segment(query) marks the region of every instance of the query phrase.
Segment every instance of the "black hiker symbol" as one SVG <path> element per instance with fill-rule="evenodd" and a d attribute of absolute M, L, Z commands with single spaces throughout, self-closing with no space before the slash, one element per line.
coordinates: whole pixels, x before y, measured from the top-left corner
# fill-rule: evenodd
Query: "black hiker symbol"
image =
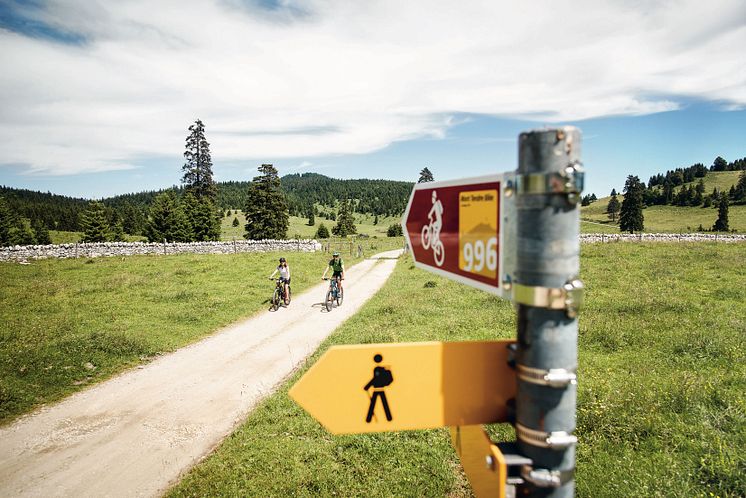
<path fill-rule="evenodd" d="M 364 390 L 368 391 L 373 386 L 373 393 L 370 399 L 370 403 L 366 419 L 366 423 L 370 423 L 373 417 L 377 400 L 380 396 L 387 420 L 391 421 L 392 417 L 387 400 L 385 391 L 385 387 L 389 385 L 393 382 L 393 376 L 390 370 L 381 366 L 376 366 L 373 371 L 373 378 L 365 385 Z M 376 363 L 380 363 L 383 359 L 382 355 L 376 354 L 373 359 Z"/>

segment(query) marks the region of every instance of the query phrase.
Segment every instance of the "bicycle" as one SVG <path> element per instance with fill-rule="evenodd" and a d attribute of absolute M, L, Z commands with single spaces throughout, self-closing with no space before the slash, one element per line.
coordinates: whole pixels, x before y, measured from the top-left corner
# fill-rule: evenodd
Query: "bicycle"
<path fill-rule="evenodd" d="M 291 290 L 288 284 L 288 293 L 285 297 L 284 288 L 284 282 L 279 277 L 276 281 L 276 286 L 272 297 L 270 301 L 272 311 L 276 311 L 283 302 L 286 306 L 290 304 L 291 298 Z"/>
<path fill-rule="evenodd" d="M 434 229 L 434 225 L 432 222 L 428 225 L 423 226 L 421 233 L 421 237 L 422 245 L 425 250 L 432 248 L 435 262 L 437 266 L 442 266 L 443 262 L 444 262 L 445 250 L 443 242 L 436 238 L 436 233 Z"/>
<path fill-rule="evenodd" d="M 338 286 L 338 281 L 336 277 L 330 278 L 324 278 L 324 280 L 330 280 L 330 285 L 324 303 L 326 308 L 329 313 L 336 303 L 336 306 L 341 306 L 344 296 L 344 290 Z"/>

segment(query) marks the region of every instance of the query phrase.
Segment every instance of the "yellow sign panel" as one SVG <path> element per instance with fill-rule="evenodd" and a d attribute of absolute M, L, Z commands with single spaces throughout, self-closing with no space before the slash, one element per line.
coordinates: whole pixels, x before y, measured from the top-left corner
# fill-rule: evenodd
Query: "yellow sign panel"
<path fill-rule="evenodd" d="M 490 497 L 505 498 L 506 494 L 507 472 L 507 465 L 502 454 L 481 426 L 475 425 L 471 426 L 450 427 L 452 443 L 459 457 L 475 496 L 479 498 Z"/>
<path fill-rule="evenodd" d="M 493 279 L 497 277 L 498 257 L 498 192 L 495 188 L 491 190 L 467 191 L 459 193 L 459 269 L 471 273 Z"/>
<path fill-rule="evenodd" d="M 506 401 L 515 397 L 516 379 L 514 371 L 508 366 L 507 346 L 515 341 L 497 341 L 400 343 L 342 346 L 331 347 L 290 390 L 290 396 L 332 433 L 341 434 L 421 429 L 460 425 L 502 422 L 507 420 Z"/>

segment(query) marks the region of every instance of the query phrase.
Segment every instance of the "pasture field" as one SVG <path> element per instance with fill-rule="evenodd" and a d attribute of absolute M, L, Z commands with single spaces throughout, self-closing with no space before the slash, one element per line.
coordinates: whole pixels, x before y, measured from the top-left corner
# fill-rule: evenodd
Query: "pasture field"
<path fill-rule="evenodd" d="M 667 205 L 649 206 L 643 210 L 645 233 L 681 233 L 696 232 L 700 225 L 705 229 L 711 229 L 718 217 L 718 205 L 707 208 L 699 207 L 684 207 Z M 618 224 L 611 223 L 606 212 L 610 196 L 606 196 L 587 206 L 581 207 L 581 219 L 586 221 L 581 223 L 581 232 L 586 233 L 619 233 Z M 725 192 L 738 181 L 740 171 L 732 172 L 710 172 L 703 178 L 706 195 L 710 195 L 715 187 Z M 730 205 L 729 210 L 729 227 L 741 233 L 746 232 L 746 205 Z M 621 203 L 623 199 L 621 188 L 617 199 Z M 696 181 L 686 185 L 696 185 Z"/>
<path fill-rule="evenodd" d="M 276 266 L 279 255 L 286 256 L 291 266 L 293 289 L 296 293 L 318 282 L 329 258 L 329 254 L 319 253 L 261 253 L 226 255 L 187 255 L 55 260 L 37 260 L 28 265 L 0 262 L 0 424 L 5 423 L 43 403 L 49 403 L 131 367 L 200 339 L 226 325 L 266 308 L 273 286 L 266 278 Z M 348 266 L 357 261 L 357 256 L 343 255 Z M 401 248 L 402 238 L 387 241 Z"/>
<path fill-rule="evenodd" d="M 746 251 L 742 244 L 613 244 L 582 245 L 581 273 L 587 287 L 586 305 L 580 316 L 577 497 L 685 496 L 742 497 L 746 488 L 746 304 Z M 348 436 L 332 436 L 287 397 L 287 390 L 327 347 L 338 344 L 441 340 L 472 340 L 515 337 L 515 314 L 510 303 L 414 268 L 410 258 L 402 258 L 388 283 L 365 307 L 332 335 L 286 385 L 260 405 L 235 433 L 170 491 L 170 496 L 471 496 L 445 429 Z M 514 439 L 510 426 L 501 424 L 488 427 L 496 440 Z"/>

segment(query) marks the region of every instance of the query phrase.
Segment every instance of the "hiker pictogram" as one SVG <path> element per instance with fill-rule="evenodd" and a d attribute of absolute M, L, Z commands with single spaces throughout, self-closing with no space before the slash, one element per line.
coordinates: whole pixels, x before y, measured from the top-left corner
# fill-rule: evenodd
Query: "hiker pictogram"
<path fill-rule="evenodd" d="M 370 423 L 373 417 L 377 400 L 380 398 L 382 403 L 387 420 L 392 422 L 392 417 L 386 396 L 385 387 L 389 385 L 393 382 L 393 376 L 390 370 L 382 366 L 376 366 L 373 371 L 373 376 L 369 382 L 365 385 L 364 390 L 367 391 L 373 386 L 373 393 L 371 397 L 368 411 L 365 422 Z M 373 359 L 376 364 L 380 363 L 383 359 L 382 355 L 376 354 Z"/>

